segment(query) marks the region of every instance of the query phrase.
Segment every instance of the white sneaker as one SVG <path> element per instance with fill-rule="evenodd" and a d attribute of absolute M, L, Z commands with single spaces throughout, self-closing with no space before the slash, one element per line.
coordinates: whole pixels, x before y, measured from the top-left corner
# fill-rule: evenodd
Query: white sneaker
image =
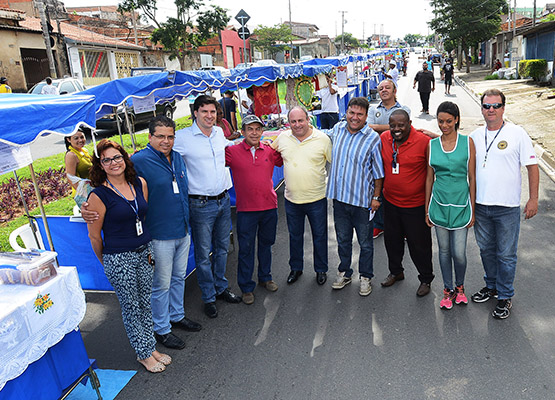
<path fill-rule="evenodd" d="M 360 285 L 359 294 L 362 296 L 367 296 L 372 292 L 371 279 L 366 277 L 361 277 L 360 280 Z"/>
<path fill-rule="evenodd" d="M 349 277 L 345 277 L 345 272 L 338 272 L 337 278 L 336 279 L 332 284 L 332 288 L 335 289 L 341 289 L 345 287 L 347 285 L 351 283 L 352 279 Z"/>

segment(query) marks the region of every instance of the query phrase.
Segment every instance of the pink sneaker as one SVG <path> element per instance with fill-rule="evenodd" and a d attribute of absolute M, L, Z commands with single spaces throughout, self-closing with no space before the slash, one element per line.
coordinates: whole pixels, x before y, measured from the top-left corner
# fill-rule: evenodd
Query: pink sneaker
<path fill-rule="evenodd" d="M 464 292 L 464 286 L 462 285 L 458 286 L 457 286 L 455 290 L 456 292 L 456 297 L 455 302 L 457 305 L 464 304 L 462 305 L 466 305 L 468 304 L 468 300 Z"/>
<path fill-rule="evenodd" d="M 455 297 L 455 292 L 448 289 L 444 289 L 442 301 L 441 299 L 440 304 L 440 308 L 446 309 L 448 310 L 452 308 L 453 306 L 453 300 Z"/>

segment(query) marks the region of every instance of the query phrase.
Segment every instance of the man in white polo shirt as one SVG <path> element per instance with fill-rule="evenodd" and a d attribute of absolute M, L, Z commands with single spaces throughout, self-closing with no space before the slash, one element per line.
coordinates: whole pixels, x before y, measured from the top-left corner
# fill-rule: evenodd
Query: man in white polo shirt
<path fill-rule="evenodd" d="M 529 198 L 524 209 L 524 218 L 528 219 L 536 215 L 538 208 L 539 172 L 536 156 L 530 138 L 524 129 L 504 120 L 505 95 L 497 89 L 489 89 L 484 92 L 481 98 L 482 110 L 486 125 L 475 130 L 471 135 L 476 147 L 476 187 L 475 234 L 485 272 L 484 278 L 486 286 L 471 297 L 473 301 L 479 303 L 485 302 L 494 297 L 498 299 L 497 305 L 492 314 L 494 318 L 503 319 L 509 317 L 514 293 L 513 283 L 515 278 L 520 221 L 521 175 L 521 166 L 526 166 L 529 183 Z"/>

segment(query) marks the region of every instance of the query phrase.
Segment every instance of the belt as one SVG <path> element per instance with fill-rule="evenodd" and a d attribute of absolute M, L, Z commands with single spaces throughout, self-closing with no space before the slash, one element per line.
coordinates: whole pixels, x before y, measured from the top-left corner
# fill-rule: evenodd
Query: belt
<path fill-rule="evenodd" d="M 148 247 L 148 243 L 145 244 L 140 246 L 135 249 L 131 250 L 131 251 L 136 253 L 140 253 L 147 249 Z"/>
<path fill-rule="evenodd" d="M 219 200 L 223 198 L 227 193 L 227 190 L 224 191 L 218 195 L 214 196 L 198 195 L 189 195 L 189 198 L 193 199 L 204 200 Z"/>

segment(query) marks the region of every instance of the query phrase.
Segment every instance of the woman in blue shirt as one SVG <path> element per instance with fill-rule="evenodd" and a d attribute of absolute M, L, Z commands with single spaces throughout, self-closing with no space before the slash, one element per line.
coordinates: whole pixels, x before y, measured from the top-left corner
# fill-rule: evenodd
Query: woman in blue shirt
<path fill-rule="evenodd" d="M 96 255 L 103 265 L 105 273 L 116 293 L 121 307 L 124 326 L 131 344 L 137 354 L 138 361 L 150 372 L 162 372 L 171 362 L 171 357 L 156 351 L 150 299 L 151 295 L 153 275 L 153 261 L 151 257 L 151 237 L 145 225 L 144 221 L 147 210 L 147 185 L 145 180 L 137 176 L 127 153 L 120 145 L 110 140 L 104 139 L 97 146 L 97 151 L 93 159 L 90 175 L 91 184 L 94 188 L 89 197 L 89 210 L 98 212 L 99 218 L 88 225 L 90 241 Z M 105 235 L 102 239 L 101 232 Z"/>

